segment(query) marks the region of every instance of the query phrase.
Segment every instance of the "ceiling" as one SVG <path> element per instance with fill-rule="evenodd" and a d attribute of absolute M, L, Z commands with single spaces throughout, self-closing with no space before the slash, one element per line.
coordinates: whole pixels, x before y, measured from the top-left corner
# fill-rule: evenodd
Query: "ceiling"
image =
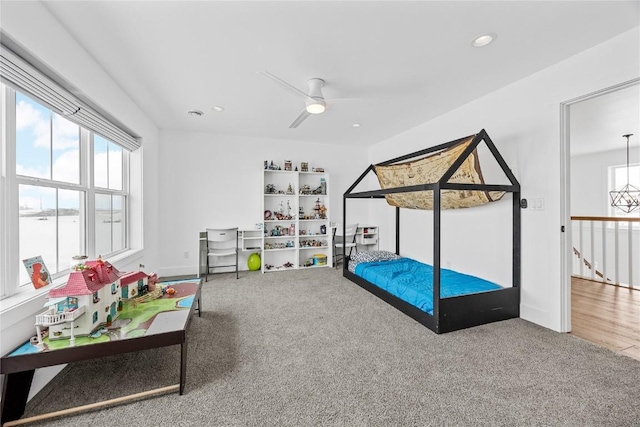
<path fill-rule="evenodd" d="M 371 145 L 427 121 L 639 25 L 640 3 L 636 1 L 332 1 L 49 1 L 44 5 L 161 129 L 179 130 L 286 140 L 364 146 Z M 322 91 L 328 103 L 325 114 L 311 116 L 296 129 L 288 128 L 304 107 L 304 100 L 264 76 L 266 70 L 306 92 L 308 78 L 323 78 L 326 84 Z M 488 32 L 497 34 L 497 40 L 484 48 L 471 47 L 472 38 Z M 205 113 L 199 118 L 187 114 L 192 108 Z M 224 106 L 224 112 L 212 111 L 213 106 Z"/>

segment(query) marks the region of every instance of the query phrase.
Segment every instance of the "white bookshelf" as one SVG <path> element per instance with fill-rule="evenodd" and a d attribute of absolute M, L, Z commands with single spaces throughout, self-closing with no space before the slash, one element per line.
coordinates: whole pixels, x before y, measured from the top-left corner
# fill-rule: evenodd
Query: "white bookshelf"
<path fill-rule="evenodd" d="M 282 271 L 291 269 L 331 267 L 331 248 L 329 192 L 329 174 L 324 172 L 310 172 L 271 170 L 265 169 L 263 175 L 263 203 L 264 227 L 262 241 L 263 254 L 262 259 L 262 272 Z"/>

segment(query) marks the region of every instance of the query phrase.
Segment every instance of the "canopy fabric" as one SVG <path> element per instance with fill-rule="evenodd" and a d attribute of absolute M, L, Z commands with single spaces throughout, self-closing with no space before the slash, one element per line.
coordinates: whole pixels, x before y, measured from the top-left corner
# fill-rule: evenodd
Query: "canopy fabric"
<path fill-rule="evenodd" d="M 375 171 L 382 189 L 396 188 L 415 185 L 437 183 L 451 166 L 460 156 L 476 136 L 472 135 L 454 146 L 417 160 L 385 166 L 379 165 L 375 166 Z M 444 189 L 441 192 L 441 209 L 452 209 L 473 207 L 499 200 L 505 195 L 504 191 L 454 190 Z M 413 209 L 433 210 L 433 191 L 415 191 L 409 192 L 389 194 L 385 195 L 388 204 L 397 207 Z M 485 184 L 478 159 L 477 151 L 475 148 L 447 182 L 452 183 Z"/>

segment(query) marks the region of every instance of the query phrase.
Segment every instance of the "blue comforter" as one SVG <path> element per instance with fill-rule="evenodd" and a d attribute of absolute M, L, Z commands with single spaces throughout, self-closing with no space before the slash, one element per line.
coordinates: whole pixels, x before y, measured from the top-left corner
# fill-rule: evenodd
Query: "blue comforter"
<path fill-rule="evenodd" d="M 355 274 L 429 314 L 433 314 L 433 267 L 408 258 L 402 258 L 397 260 L 359 263 L 355 268 Z M 441 269 L 440 286 L 440 292 L 441 298 L 457 296 L 500 289 L 500 286 L 483 279 L 446 269 Z"/>

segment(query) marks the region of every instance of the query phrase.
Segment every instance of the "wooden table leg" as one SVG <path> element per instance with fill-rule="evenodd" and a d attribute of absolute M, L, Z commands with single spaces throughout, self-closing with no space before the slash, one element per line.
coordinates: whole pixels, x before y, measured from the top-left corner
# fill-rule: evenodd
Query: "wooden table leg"
<path fill-rule="evenodd" d="M 2 412 L 0 424 L 19 419 L 24 413 L 31 385 L 35 370 L 27 370 L 29 371 L 17 372 L 5 375 L 2 396 Z"/>
<path fill-rule="evenodd" d="M 181 344 L 181 356 L 180 379 L 180 389 L 179 394 L 182 395 L 184 394 L 184 389 L 186 381 L 187 358 L 187 341 L 185 338 L 185 342 Z"/>

